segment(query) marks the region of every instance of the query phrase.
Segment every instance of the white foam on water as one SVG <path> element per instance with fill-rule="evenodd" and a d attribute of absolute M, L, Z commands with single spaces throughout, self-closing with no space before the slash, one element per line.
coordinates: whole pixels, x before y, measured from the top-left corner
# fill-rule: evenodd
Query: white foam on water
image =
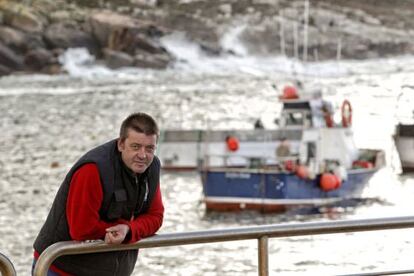
<path fill-rule="evenodd" d="M 62 68 L 70 75 L 74 77 L 88 77 L 107 76 L 113 74 L 112 70 L 102 65 L 96 64 L 94 56 L 90 54 L 86 48 L 69 48 L 59 57 L 59 61 L 62 65 Z"/>

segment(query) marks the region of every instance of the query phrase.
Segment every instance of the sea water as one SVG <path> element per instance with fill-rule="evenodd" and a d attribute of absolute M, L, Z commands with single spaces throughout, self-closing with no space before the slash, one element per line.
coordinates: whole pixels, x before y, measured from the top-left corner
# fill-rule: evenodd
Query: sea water
<path fill-rule="evenodd" d="M 323 208 L 318 213 L 292 212 L 277 214 L 262 214 L 255 212 L 227 213 L 207 213 L 202 202 L 202 189 L 199 176 L 195 172 L 183 173 L 164 172 L 160 178 L 166 213 L 160 234 L 267 224 L 292 223 L 387 217 L 413 215 L 414 175 L 401 175 L 401 167 L 392 137 L 397 122 L 411 122 L 414 103 L 414 57 L 410 56 L 363 61 L 334 61 L 306 64 L 284 57 L 262 57 L 240 56 L 206 57 L 195 48 L 191 59 L 182 57 L 173 67 L 163 71 L 127 69 L 113 71 L 93 63 L 93 59 L 82 49 L 71 49 L 61 58 L 70 74 L 53 76 L 37 75 L 8 76 L 0 79 L 0 251 L 12 260 L 19 275 L 29 275 L 33 253 L 32 244 L 48 212 L 55 194 L 68 169 L 87 150 L 117 136 L 120 123 L 131 112 L 139 111 L 151 113 L 159 122 L 161 129 L 221 129 L 234 128 L 251 129 L 259 117 L 267 128 L 276 128 L 274 121 L 281 107 L 278 96 L 284 85 L 298 81 L 302 83 L 301 92 L 319 91 L 339 109 L 343 100 L 348 99 L 352 105 L 352 126 L 357 146 L 361 148 L 379 148 L 386 152 L 387 166 L 374 176 L 364 194 L 366 202 L 345 208 Z M 414 268 L 410 257 L 414 252 L 412 229 L 310 236 L 270 239 L 269 244 L 269 275 L 328 275 Z M 134 275 L 257 275 L 257 240 L 146 249 L 141 250 Z M 180 56 L 180 52 L 193 46 L 174 39 L 170 44 L 170 50 Z M 336 113 L 334 119 L 340 122 L 340 113 Z"/>

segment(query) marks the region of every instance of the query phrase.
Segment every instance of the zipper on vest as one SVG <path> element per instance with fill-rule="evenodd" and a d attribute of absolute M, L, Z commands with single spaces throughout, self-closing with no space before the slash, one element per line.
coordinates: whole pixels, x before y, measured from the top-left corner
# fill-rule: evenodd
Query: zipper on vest
<path fill-rule="evenodd" d="M 141 212 L 143 208 L 145 203 L 147 200 L 149 192 L 148 182 L 146 178 L 145 181 L 145 192 L 143 200 L 139 209 L 138 210 L 138 215 Z"/>
<path fill-rule="evenodd" d="M 134 180 L 135 178 L 135 183 L 138 190 L 140 189 L 139 184 L 139 180 L 137 175 L 135 173 Z M 131 216 L 130 221 L 133 221 L 135 217 L 134 215 L 134 211 L 136 210 L 132 210 L 131 212 Z M 137 199 L 138 200 L 139 198 L 139 194 Z"/>

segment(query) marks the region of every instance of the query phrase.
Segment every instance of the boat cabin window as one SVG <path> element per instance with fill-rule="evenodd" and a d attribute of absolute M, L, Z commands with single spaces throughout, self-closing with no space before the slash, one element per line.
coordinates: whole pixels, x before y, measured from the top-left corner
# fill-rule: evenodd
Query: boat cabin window
<path fill-rule="evenodd" d="M 303 114 L 300 112 L 290 112 L 292 113 L 288 113 L 287 119 L 286 121 L 286 125 L 303 125 Z"/>
<path fill-rule="evenodd" d="M 283 112 L 281 122 L 282 126 L 296 126 L 303 127 L 301 126 L 310 127 L 312 124 L 311 115 L 309 111 L 305 110 L 287 110 Z"/>

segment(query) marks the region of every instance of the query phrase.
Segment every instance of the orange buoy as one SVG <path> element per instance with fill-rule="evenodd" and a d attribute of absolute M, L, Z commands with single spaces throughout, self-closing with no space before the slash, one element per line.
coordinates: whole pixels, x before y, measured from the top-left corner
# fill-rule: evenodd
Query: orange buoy
<path fill-rule="evenodd" d="M 294 86 L 288 85 L 283 88 L 283 94 L 281 98 L 284 99 L 297 99 L 298 97 L 297 89 Z"/>
<path fill-rule="evenodd" d="M 308 178 L 309 174 L 308 168 L 307 167 L 303 165 L 300 165 L 297 167 L 296 174 L 299 178 L 305 179 Z"/>
<path fill-rule="evenodd" d="M 227 149 L 230 151 L 234 152 L 238 150 L 239 148 L 239 141 L 236 137 L 232 136 L 228 136 L 226 139 Z"/>
<path fill-rule="evenodd" d="M 348 100 L 344 100 L 341 108 L 342 122 L 342 126 L 345 127 L 350 127 L 352 123 L 352 107 L 349 101 Z"/>
<path fill-rule="evenodd" d="M 341 187 L 342 182 L 341 178 L 337 175 L 333 174 L 334 177 L 336 181 L 335 185 L 335 189 L 337 189 Z"/>
<path fill-rule="evenodd" d="M 285 170 L 292 172 L 295 172 L 296 170 L 296 165 L 294 161 L 292 160 L 285 160 L 284 162 L 284 166 Z"/>
<path fill-rule="evenodd" d="M 335 189 L 338 188 L 338 180 L 336 176 L 334 174 L 330 173 L 323 173 L 320 179 L 320 187 L 325 191 L 330 191 Z"/>

